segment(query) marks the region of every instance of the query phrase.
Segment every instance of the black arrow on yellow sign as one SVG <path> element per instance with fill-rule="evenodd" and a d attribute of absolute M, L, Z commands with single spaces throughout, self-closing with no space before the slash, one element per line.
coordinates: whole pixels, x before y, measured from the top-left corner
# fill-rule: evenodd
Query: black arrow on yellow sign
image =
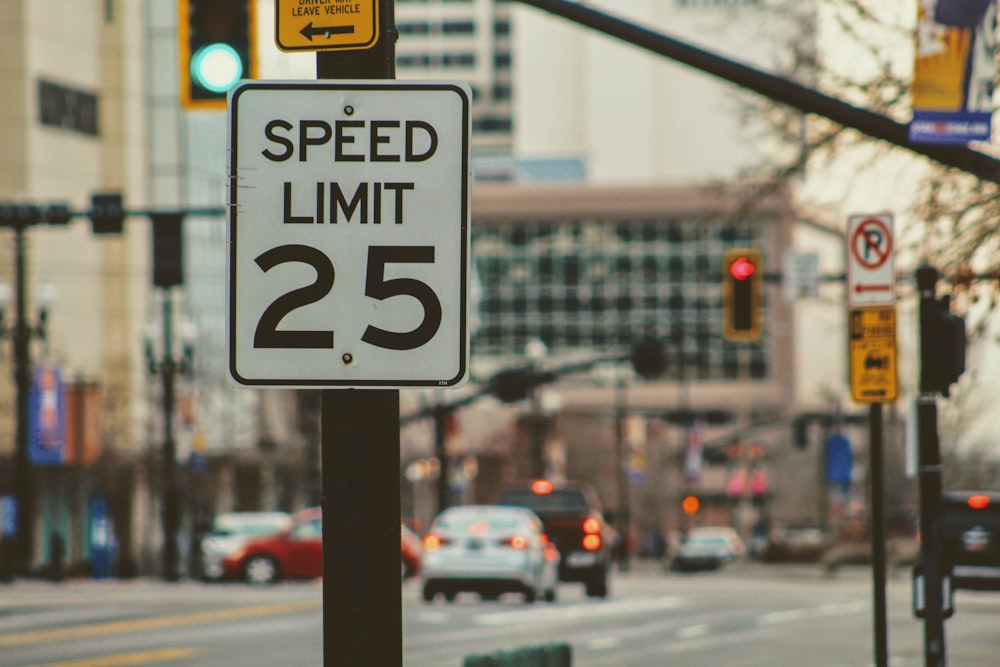
<path fill-rule="evenodd" d="M 328 38 L 334 34 L 346 34 L 353 33 L 356 28 L 352 25 L 324 26 L 314 27 L 311 21 L 299 32 L 311 42 L 314 36 L 322 35 Z"/>

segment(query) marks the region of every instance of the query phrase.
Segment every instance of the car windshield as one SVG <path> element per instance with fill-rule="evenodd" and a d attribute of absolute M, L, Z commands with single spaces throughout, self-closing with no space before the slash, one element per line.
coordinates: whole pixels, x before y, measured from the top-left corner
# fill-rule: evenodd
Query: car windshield
<path fill-rule="evenodd" d="M 689 537 L 686 543 L 691 545 L 706 546 L 728 547 L 728 542 L 723 538 L 718 536 L 698 535 Z"/>
<path fill-rule="evenodd" d="M 515 530 L 524 525 L 524 517 L 513 513 L 496 513 L 466 512 L 451 512 L 440 516 L 436 522 L 436 529 L 449 532 L 468 532 L 474 527 L 487 532 L 498 532 Z"/>
<path fill-rule="evenodd" d="M 225 537 L 236 536 L 252 537 L 269 535 L 282 530 L 288 525 L 288 520 L 282 517 L 241 519 L 218 519 L 213 527 L 212 534 Z"/>
<path fill-rule="evenodd" d="M 500 498 L 500 504 L 528 507 L 532 509 L 541 517 L 563 514 L 579 514 L 588 512 L 589 507 L 585 497 L 579 491 L 561 490 L 556 489 L 546 494 L 537 494 L 528 489 L 515 489 L 505 491 Z"/>

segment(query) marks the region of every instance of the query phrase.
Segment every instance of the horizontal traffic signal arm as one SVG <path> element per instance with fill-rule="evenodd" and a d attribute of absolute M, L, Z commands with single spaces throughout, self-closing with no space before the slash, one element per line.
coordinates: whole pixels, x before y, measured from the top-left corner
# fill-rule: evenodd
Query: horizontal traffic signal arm
<path fill-rule="evenodd" d="M 535 7 L 715 76 L 806 113 L 819 115 L 867 135 L 932 159 L 945 166 L 962 170 L 984 180 L 1000 184 L 1000 160 L 964 146 L 942 146 L 910 143 L 907 125 L 867 109 L 859 108 L 788 79 L 783 78 L 723 57 L 644 27 L 576 2 L 565 0 L 516 0 Z"/>
<path fill-rule="evenodd" d="M 502 370 L 490 377 L 478 391 L 446 403 L 439 403 L 400 417 L 400 425 L 432 417 L 440 411 L 450 412 L 469 405 L 487 396 L 497 396 L 497 391 L 502 390 L 499 384 L 508 381 L 524 385 L 524 396 L 509 397 L 505 402 L 515 402 L 526 399 L 532 389 L 549 384 L 566 375 L 591 370 L 596 366 L 608 363 L 622 363 L 630 360 L 630 354 L 602 356 L 549 368 L 516 367 Z"/>
<path fill-rule="evenodd" d="M 73 210 L 67 204 L 59 203 L 42 205 L 18 202 L 0 202 L 0 228 L 14 226 L 20 224 L 28 225 L 43 224 L 57 225 L 68 224 L 73 218 L 93 218 L 94 210 Z M 194 208 L 162 209 L 123 209 L 123 215 L 127 217 L 144 217 L 149 218 L 167 215 L 174 215 L 204 217 L 221 217 L 229 214 L 225 207 L 196 207 Z"/>

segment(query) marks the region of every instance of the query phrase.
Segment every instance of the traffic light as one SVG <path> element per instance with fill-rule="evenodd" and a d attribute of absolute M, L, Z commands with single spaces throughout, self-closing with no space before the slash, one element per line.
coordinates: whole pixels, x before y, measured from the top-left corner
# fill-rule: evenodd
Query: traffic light
<path fill-rule="evenodd" d="M 91 218 L 93 235 L 101 235 L 122 234 L 125 215 L 123 197 L 121 193 L 102 193 L 91 195 L 91 210 L 89 216 Z"/>
<path fill-rule="evenodd" d="M 646 379 L 653 379 L 662 374 L 666 367 L 667 361 L 662 346 L 656 338 L 647 338 L 634 345 L 631 352 L 631 361 L 637 374 Z"/>
<path fill-rule="evenodd" d="M 167 288 L 183 284 L 183 240 L 182 229 L 183 213 L 160 213 L 151 215 L 153 230 L 153 286 Z"/>
<path fill-rule="evenodd" d="M 182 106 L 187 109 L 226 109 L 226 93 L 241 79 L 256 78 L 257 64 L 255 37 L 255 7 L 257 3 L 253 0 L 178 0 L 178 41 L 180 97 Z"/>
<path fill-rule="evenodd" d="M 950 311 L 950 297 L 946 295 L 934 301 L 932 305 L 934 311 L 921 332 L 926 339 L 922 343 L 922 349 L 928 352 L 922 355 L 922 391 L 939 392 L 945 397 L 949 396 L 951 385 L 956 382 L 966 369 L 966 355 L 967 341 L 965 320 Z"/>
<path fill-rule="evenodd" d="M 510 369 L 498 372 L 489 380 L 489 391 L 502 401 L 508 403 L 526 399 L 535 386 L 531 371 L 526 369 Z"/>
<path fill-rule="evenodd" d="M 689 495 L 683 498 L 681 506 L 684 513 L 689 516 L 693 516 L 699 511 L 701 503 L 697 496 Z"/>
<path fill-rule="evenodd" d="M 753 342 L 759 340 L 762 332 L 761 299 L 761 286 L 763 279 L 763 269 L 760 252 L 754 249 L 732 249 L 725 252 L 723 264 L 723 335 L 726 340 L 737 342 Z"/>

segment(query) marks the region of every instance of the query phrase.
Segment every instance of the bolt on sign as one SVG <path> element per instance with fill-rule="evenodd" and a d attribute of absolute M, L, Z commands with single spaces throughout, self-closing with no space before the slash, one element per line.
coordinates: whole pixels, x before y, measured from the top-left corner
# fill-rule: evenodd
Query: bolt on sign
<path fill-rule="evenodd" d="M 372 48 L 378 40 L 378 0 L 275 0 L 275 43 L 279 49 L 286 52 L 334 50 L 359 50 Z"/>
<path fill-rule="evenodd" d="M 854 309 L 849 311 L 849 345 L 851 390 L 853 399 L 858 402 L 869 403 L 883 403 L 895 401 L 898 394 L 896 334 L 896 315 L 894 307 L 867 309 Z"/>

